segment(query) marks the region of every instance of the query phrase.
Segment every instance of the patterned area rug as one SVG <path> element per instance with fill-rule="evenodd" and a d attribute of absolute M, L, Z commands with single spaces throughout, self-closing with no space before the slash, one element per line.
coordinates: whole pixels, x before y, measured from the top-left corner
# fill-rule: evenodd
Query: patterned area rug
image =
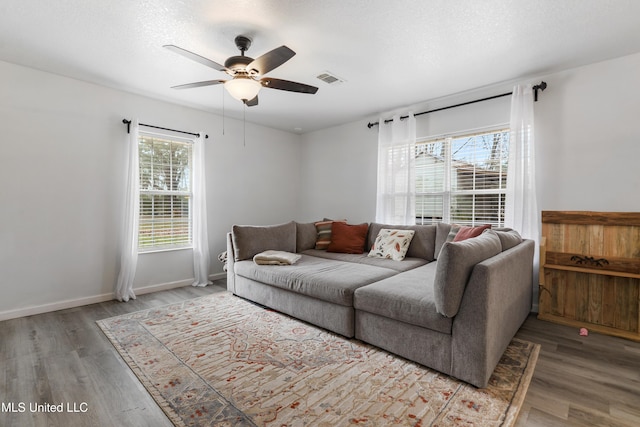
<path fill-rule="evenodd" d="M 514 425 L 535 366 L 540 345 L 513 339 L 494 373 L 487 388 L 479 389 L 356 340 L 351 340 L 255 305 L 225 292 L 175 304 L 98 321 L 100 327 L 145 387 L 176 426 L 300 426 L 329 427 L 354 425 L 369 426 L 509 426 Z"/>

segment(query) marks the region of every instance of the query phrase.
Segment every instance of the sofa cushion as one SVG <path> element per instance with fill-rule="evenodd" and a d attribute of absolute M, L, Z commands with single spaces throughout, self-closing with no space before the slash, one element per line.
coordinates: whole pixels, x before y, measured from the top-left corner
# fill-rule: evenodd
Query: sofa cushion
<path fill-rule="evenodd" d="M 265 226 L 232 225 L 232 239 L 235 261 L 251 259 L 258 253 L 268 250 L 277 250 L 291 252 L 296 252 L 296 223 L 292 221 L 284 224 Z"/>
<path fill-rule="evenodd" d="M 383 228 L 379 232 L 371 249 L 367 256 L 371 257 L 386 258 L 401 262 L 405 257 L 408 249 L 415 233 L 414 230 L 389 229 Z"/>
<path fill-rule="evenodd" d="M 403 322 L 437 331 L 446 334 L 451 334 L 452 326 L 452 319 L 443 316 L 437 312 L 434 295 L 434 281 L 437 267 L 434 262 L 394 276 L 357 289 L 354 296 L 354 307 L 357 309 Z"/>
<path fill-rule="evenodd" d="M 296 252 L 302 252 L 309 249 L 313 249 L 316 243 L 317 233 L 315 222 L 307 223 L 302 223 L 296 222 Z"/>
<path fill-rule="evenodd" d="M 391 229 L 414 230 L 415 233 L 405 256 L 413 258 L 421 258 L 430 261 L 435 260 L 434 251 L 436 236 L 436 225 L 393 225 L 377 223 L 371 223 L 369 229 L 368 244 L 367 248 L 371 250 L 381 229 Z"/>
<path fill-rule="evenodd" d="M 347 306 L 353 306 L 353 293 L 358 288 L 397 274 L 395 270 L 373 266 L 354 263 L 342 262 L 310 256 L 303 254 L 297 264 L 281 266 L 272 266 L 258 265 L 251 261 L 243 261 L 234 263 L 234 270 L 237 275 L 269 285 L 298 293 L 336 304 Z"/>
<path fill-rule="evenodd" d="M 362 254 L 364 251 L 365 242 L 369 225 L 366 223 L 355 225 L 353 225 L 337 221 L 332 223 L 331 234 L 331 241 L 327 248 L 327 252 L 332 252 L 352 254 Z"/>
<path fill-rule="evenodd" d="M 439 258 L 440 253 L 443 245 L 447 240 L 447 239 L 452 227 L 451 224 L 441 222 L 436 224 L 436 234 L 434 250 L 434 257 L 435 259 Z"/>
<path fill-rule="evenodd" d="M 425 259 L 419 258 L 411 258 L 407 257 L 401 262 L 383 258 L 372 258 L 367 256 L 367 254 L 354 254 L 334 253 L 321 250 L 312 249 L 303 252 L 303 254 L 321 258 L 353 263 L 363 264 L 391 269 L 398 272 L 407 271 L 429 263 Z"/>
<path fill-rule="evenodd" d="M 447 317 L 452 317 L 457 314 L 466 285 L 473 269 L 476 264 L 498 254 L 502 251 L 500 240 L 495 231 L 485 230 L 480 236 L 458 242 L 445 242 L 438 259 L 434 284 L 436 308 L 439 313 Z"/>
<path fill-rule="evenodd" d="M 501 242 L 503 252 L 504 251 L 516 246 L 521 243 L 523 239 L 520 234 L 516 231 L 512 229 L 508 228 L 502 228 L 495 230 Z"/>
<path fill-rule="evenodd" d="M 451 224 L 450 227 L 449 232 L 447 235 L 445 242 L 449 242 L 454 241 L 455 238 L 457 234 L 461 227 L 460 225 L 456 224 Z"/>

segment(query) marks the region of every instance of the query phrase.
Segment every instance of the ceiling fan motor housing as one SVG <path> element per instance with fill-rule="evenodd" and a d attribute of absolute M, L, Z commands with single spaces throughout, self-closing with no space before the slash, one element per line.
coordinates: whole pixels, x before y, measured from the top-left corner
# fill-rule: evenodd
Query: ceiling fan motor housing
<path fill-rule="evenodd" d="M 238 35 L 234 40 L 237 47 L 244 55 L 244 52 L 248 50 L 251 45 L 252 41 L 251 39 L 247 37 L 242 35 Z"/>
<path fill-rule="evenodd" d="M 242 56 L 234 56 L 230 57 L 225 61 L 224 65 L 227 69 L 231 70 L 235 73 L 242 72 L 248 72 L 245 67 L 252 62 L 253 58 L 244 55 Z"/>
<path fill-rule="evenodd" d="M 233 56 L 228 58 L 225 62 L 225 67 L 233 72 L 232 76 L 233 75 L 241 74 L 245 73 L 249 74 L 251 70 L 247 70 L 246 66 L 252 62 L 253 58 L 244 55 L 247 50 L 248 50 L 251 45 L 252 41 L 251 39 L 245 36 L 239 35 L 234 40 L 237 47 L 241 52 L 241 56 Z"/>

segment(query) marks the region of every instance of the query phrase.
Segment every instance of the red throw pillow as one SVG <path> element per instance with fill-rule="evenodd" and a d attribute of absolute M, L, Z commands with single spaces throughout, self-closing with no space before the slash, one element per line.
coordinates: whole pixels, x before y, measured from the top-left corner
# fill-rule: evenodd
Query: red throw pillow
<path fill-rule="evenodd" d="M 485 225 L 473 227 L 467 226 L 461 226 L 454 238 L 453 241 L 456 242 L 464 240 L 475 237 L 481 235 L 484 230 L 491 228 L 491 224 L 485 224 Z"/>
<path fill-rule="evenodd" d="M 331 242 L 327 248 L 327 252 L 333 252 L 355 254 L 360 254 L 364 253 L 365 242 L 368 230 L 368 224 L 366 223 L 356 225 L 352 225 L 341 222 L 333 222 L 331 233 Z"/>

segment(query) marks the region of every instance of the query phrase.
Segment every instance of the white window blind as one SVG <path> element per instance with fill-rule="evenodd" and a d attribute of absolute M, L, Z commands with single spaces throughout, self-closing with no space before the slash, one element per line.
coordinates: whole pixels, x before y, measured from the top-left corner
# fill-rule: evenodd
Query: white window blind
<path fill-rule="evenodd" d="M 139 248 L 140 252 L 188 247 L 192 247 L 192 216 L 191 212 L 192 190 L 192 144 L 167 138 L 141 134 L 139 138 L 140 184 L 140 207 Z"/>
<path fill-rule="evenodd" d="M 440 221 L 465 225 L 490 224 L 497 226 L 504 226 L 504 212 L 508 161 L 509 129 L 499 129 L 480 133 L 464 134 L 432 139 L 418 143 L 416 149 L 416 223 L 421 224 L 435 223 Z"/>

